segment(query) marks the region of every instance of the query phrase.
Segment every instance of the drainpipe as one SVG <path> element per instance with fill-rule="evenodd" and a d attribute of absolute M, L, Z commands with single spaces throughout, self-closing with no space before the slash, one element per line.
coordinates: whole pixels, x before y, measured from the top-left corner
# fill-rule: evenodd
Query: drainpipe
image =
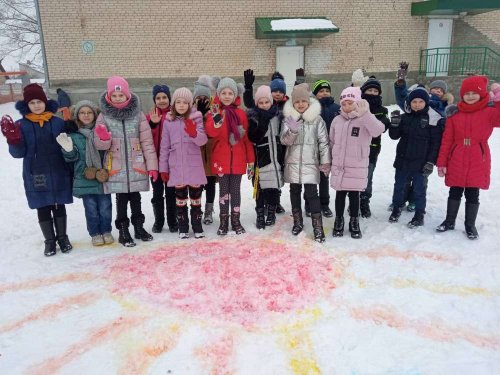
<path fill-rule="evenodd" d="M 39 35 L 42 55 L 44 67 L 45 83 L 46 88 L 49 89 L 50 85 L 48 69 L 44 39 L 41 20 L 39 2 L 38 0 L 34 0 L 35 2 L 36 11 L 37 19 L 39 30 Z"/>

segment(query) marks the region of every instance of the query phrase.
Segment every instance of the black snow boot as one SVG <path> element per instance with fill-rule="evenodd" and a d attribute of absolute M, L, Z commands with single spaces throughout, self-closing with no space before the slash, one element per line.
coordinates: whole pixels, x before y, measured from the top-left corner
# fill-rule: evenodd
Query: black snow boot
<path fill-rule="evenodd" d="M 264 207 L 259 207 L 261 208 L 256 208 L 256 215 L 257 213 L 256 222 L 256 228 L 260 230 L 261 229 L 265 229 L 266 223 L 264 212 L 265 211 Z"/>
<path fill-rule="evenodd" d="M 153 204 L 153 211 L 155 220 L 152 228 L 152 232 L 155 233 L 161 233 L 162 230 L 165 222 L 165 211 L 164 203 L 163 199 L 159 201 L 154 203 Z"/>
<path fill-rule="evenodd" d="M 278 200 L 276 210 L 276 214 L 282 214 L 286 212 L 284 208 L 283 207 L 280 202 L 281 196 L 281 190 L 280 188 L 279 193 Z"/>
<path fill-rule="evenodd" d="M 414 216 L 411 221 L 407 224 L 409 228 L 413 229 L 417 227 L 425 225 L 424 224 L 424 214 L 426 213 L 418 210 L 416 210 Z"/>
<path fill-rule="evenodd" d="M 246 232 L 243 226 L 241 225 L 240 220 L 240 212 L 231 212 L 231 227 L 232 229 L 237 235 L 246 233 Z"/>
<path fill-rule="evenodd" d="M 132 247 L 136 246 L 136 244 L 132 238 L 129 231 L 129 219 L 125 219 L 116 223 L 119 233 L 119 240 L 118 238 L 119 243 L 126 247 Z"/>
<path fill-rule="evenodd" d="M 402 212 L 400 207 L 394 208 L 393 206 L 392 212 L 389 218 L 389 222 L 391 223 L 395 223 L 398 222 L 400 215 L 401 217 L 401 212 Z"/>
<path fill-rule="evenodd" d="M 190 211 L 191 219 L 191 224 L 194 234 L 195 238 L 201 238 L 205 237 L 202 225 L 203 212 L 202 211 L 201 206 L 192 206 Z"/>
<path fill-rule="evenodd" d="M 303 222 L 302 211 L 299 207 L 298 209 L 292 209 L 293 222 L 292 233 L 294 235 L 298 235 L 303 229 Z"/>
<path fill-rule="evenodd" d="M 267 207 L 267 217 L 265 223 L 266 226 L 271 226 L 275 225 L 276 219 L 277 206 L 269 204 Z"/>
<path fill-rule="evenodd" d="M 136 239 L 140 239 L 143 241 L 151 241 L 153 240 L 153 236 L 146 231 L 143 226 L 145 221 L 145 220 L 144 216 L 141 217 L 132 219 L 132 223 L 134 228 L 134 238 Z"/>
<path fill-rule="evenodd" d="M 479 207 L 479 203 L 467 203 L 466 201 L 465 208 L 465 230 L 467 237 L 471 240 L 476 240 L 479 236 L 477 230 L 475 226 L 475 222 L 477 217 Z"/>
<path fill-rule="evenodd" d="M 48 256 L 52 256 L 56 254 L 56 237 L 55 235 L 53 222 L 54 221 L 51 220 L 47 221 L 39 222 L 40 227 L 45 240 L 44 242 L 45 244 L 44 255 L 48 257 Z"/>
<path fill-rule="evenodd" d="M 322 215 L 328 218 L 333 217 L 333 213 L 329 207 L 328 205 L 324 205 L 321 207 Z"/>
<path fill-rule="evenodd" d="M 371 217 L 370 200 L 367 198 L 361 198 L 360 201 L 360 208 L 361 216 L 364 218 L 369 218 Z"/>
<path fill-rule="evenodd" d="M 189 229 L 189 223 L 188 210 L 187 206 L 183 206 L 181 207 L 177 207 L 176 210 L 179 234 L 187 234 L 186 238 L 188 237 Z"/>
<path fill-rule="evenodd" d="M 213 207 L 213 203 L 206 203 L 205 205 L 205 209 L 203 221 L 203 224 L 208 225 L 212 224 L 213 222 L 213 211 L 214 213 Z"/>
<path fill-rule="evenodd" d="M 228 231 L 229 221 L 229 216 L 228 214 L 220 213 L 219 217 L 220 219 L 220 223 L 219 227 L 217 231 L 217 234 L 222 236 L 223 235 L 227 235 Z"/>
<path fill-rule="evenodd" d="M 359 217 L 352 217 L 350 218 L 349 227 L 349 232 L 351 233 L 351 237 L 355 239 L 359 239 L 362 238 L 362 234 L 359 225 Z"/>
<path fill-rule="evenodd" d="M 309 204 L 306 198 L 305 201 L 305 205 L 304 203 L 305 211 L 305 216 L 307 217 L 311 217 L 311 213 Z"/>
<path fill-rule="evenodd" d="M 335 219 L 334 223 L 333 232 L 332 233 L 333 237 L 342 237 L 344 233 L 344 217 L 342 216 L 336 216 Z"/>
<path fill-rule="evenodd" d="M 447 205 L 447 211 L 446 218 L 435 230 L 439 232 L 444 232 L 450 230 L 454 230 L 456 218 L 458 213 L 461 202 L 461 200 L 459 200 L 448 198 Z"/>
<path fill-rule="evenodd" d="M 313 231 L 314 236 L 314 240 L 320 243 L 321 243 L 325 242 L 325 238 L 322 221 L 322 212 L 317 212 L 319 213 L 315 213 L 311 214 Z"/>
<path fill-rule="evenodd" d="M 63 253 L 67 253 L 71 251 L 73 247 L 69 240 L 66 232 L 67 230 L 67 216 L 61 216 L 57 217 L 54 217 L 54 225 L 56 234 L 57 242 L 60 248 Z"/>

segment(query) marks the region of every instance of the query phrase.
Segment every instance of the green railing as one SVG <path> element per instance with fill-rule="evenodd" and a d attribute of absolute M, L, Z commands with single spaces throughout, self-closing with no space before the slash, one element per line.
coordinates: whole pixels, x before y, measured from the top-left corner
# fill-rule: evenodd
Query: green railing
<path fill-rule="evenodd" d="M 447 76 L 460 75 L 481 74 L 486 75 L 491 79 L 500 80 L 500 54 L 488 47 L 452 47 L 450 48 L 442 48 L 424 49 L 420 51 L 420 59 L 419 74 L 429 76 Z"/>

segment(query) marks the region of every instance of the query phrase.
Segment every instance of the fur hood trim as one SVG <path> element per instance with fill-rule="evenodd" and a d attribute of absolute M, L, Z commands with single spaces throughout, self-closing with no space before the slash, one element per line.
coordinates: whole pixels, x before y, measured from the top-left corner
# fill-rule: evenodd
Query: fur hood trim
<path fill-rule="evenodd" d="M 23 117 L 24 116 L 28 114 L 31 113 L 27 103 L 24 102 L 24 100 L 20 100 L 16 102 L 15 107 L 20 113 Z M 46 111 L 51 112 L 55 114 L 57 111 L 59 107 L 58 102 L 53 100 L 49 99 L 46 106 Z"/>
<path fill-rule="evenodd" d="M 305 112 L 301 114 L 294 108 L 290 99 L 285 104 L 283 109 L 283 113 L 284 117 L 291 117 L 295 120 L 298 120 L 302 116 L 305 122 L 311 122 L 315 120 L 321 113 L 321 106 L 316 98 L 310 97 L 309 102 L 309 106 Z"/>
<path fill-rule="evenodd" d="M 110 117 L 119 120 L 124 120 L 132 118 L 136 116 L 140 113 L 140 102 L 138 96 L 132 92 L 129 104 L 125 108 L 119 109 L 114 107 L 108 103 L 105 97 L 107 92 L 104 92 L 101 96 L 99 101 L 102 114 L 107 117 Z"/>

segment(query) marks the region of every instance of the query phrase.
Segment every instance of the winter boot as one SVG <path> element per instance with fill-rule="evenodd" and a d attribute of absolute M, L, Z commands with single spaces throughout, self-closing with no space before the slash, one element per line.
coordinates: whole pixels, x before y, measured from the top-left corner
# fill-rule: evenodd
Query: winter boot
<path fill-rule="evenodd" d="M 293 222 L 292 233 L 294 235 L 298 235 L 303 229 L 303 222 L 302 211 L 299 207 L 298 209 L 292 209 Z"/>
<path fill-rule="evenodd" d="M 314 213 L 311 215 L 312 221 L 313 232 L 314 236 L 314 240 L 320 243 L 321 243 L 325 242 L 325 238 L 322 221 L 322 214 L 323 213 L 319 212 L 318 213 Z"/>
<path fill-rule="evenodd" d="M 362 234 L 359 225 L 359 217 L 352 217 L 350 218 L 349 227 L 349 232 L 351 233 L 351 237 L 355 239 L 359 239 L 362 238 Z"/>
<path fill-rule="evenodd" d="M 191 219 L 191 225 L 194 233 L 194 237 L 197 238 L 201 238 L 205 237 L 203 229 L 202 224 L 203 213 L 201 209 L 201 206 L 192 206 L 190 211 Z"/>
<path fill-rule="evenodd" d="M 153 211 L 155 220 L 152 228 L 152 232 L 155 233 L 161 233 L 162 230 L 165 222 L 165 218 L 164 203 L 163 199 L 159 201 L 154 203 L 153 204 Z"/>
<path fill-rule="evenodd" d="M 370 200 L 368 198 L 364 197 L 360 199 L 360 212 L 362 217 L 365 218 L 370 218 L 371 216 L 370 204 Z"/>
<path fill-rule="evenodd" d="M 39 222 L 40 227 L 43 235 L 45 239 L 44 243 L 45 243 L 44 255 L 48 257 L 48 256 L 52 256 L 56 254 L 56 239 L 54 229 L 53 220 L 48 220 L 50 221 L 45 221 Z"/>
<path fill-rule="evenodd" d="M 418 210 L 416 210 L 414 216 L 411 221 L 407 224 L 409 228 L 413 229 L 414 228 L 425 225 L 424 224 L 424 214 L 426 213 Z"/>
<path fill-rule="evenodd" d="M 181 207 L 177 207 L 176 211 L 177 215 L 178 229 L 180 238 L 188 238 L 189 236 L 189 225 L 188 210 L 187 206 L 183 206 Z"/>
<path fill-rule="evenodd" d="M 461 202 L 461 200 L 459 200 L 448 198 L 447 205 L 447 211 L 446 218 L 435 230 L 439 232 L 444 232 L 450 230 L 454 230 L 456 218 L 458 213 Z"/>
<path fill-rule="evenodd" d="M 406 208 L 408 212 L 414 212 L 416 208 L 416 206 L 414 202 L 408 202 L 408 204 Z"/>
<path fill-rule="evenodd" d="M 467 203 L 466 201 L 465 208 L 465 230 L 467 237 L 471 240 L 476 240 L 479 236 L 477 230 L 475 226 L 475 222 L 477 217 L 479 207 L 479 203 Z"/>
<path fill-rule="evenodd" d="M 390 223 L 394 223 L 398 222 L 399 218 L 401 215 L 401 209 L 400 207 L 398 208 L 393 208 L 392 211 L 391 216 L 390 214 L 389 221 Z"/>
<path fill-rule="evenodd" d="M 276 219 L 276 215 L 277 207 L 278 206 L 269 204 L 268 206 L 267 204 L 267 216 L 265 221 L 265 225 L 267 226 L 271 226 L 275 225 Z"/>
<path fill-rule="evenodd" d="M 231 212 L 231 226 L 232 230 L 238 235 L 241 234 L 246 233 L 246 232 L 243 226 L 241 225 L 240 220 L 240 212 Z"/>
<path fill-rule="evenodd" d="M 220 223 L 219 227 L 217 231 L 217 234 L 223 236 L 223 235 L 227 235 L 228 231 L 229 219 L 229 215 L 227 214 L 220 213 L 219 218 L 220 216 Z"/>
<path fill-rule="evenodd" d="M 203 220 L 203 224 L 208 225 L 212 224 L 213 222 L 213 203 L 206 203 L 205 206 L 205 210 Z"/>
<path fill-rule="evenodd" d="M 130 220 L 126 219 L 118 223 L 117 222 L 117 226 L 119 231 L 119 240 L 118 238 L 119 243 L 126 247 L 132 247 L 136 246 L 136 244 L 132 238 L 129 231 L 129 221 Z"/>
<path fill-rule="evenodd" d="M 336 216 L 335 219 L 334 223 L 333 232 L 332 233 L 333 237 L 342 237 L 344 232 L 344 217 L 342 216 Z"/>
<path fill-rule="evenodd" d="M 282 214 L 286 212 L 284 208 L 283 207 L 280 202 L 281 196 L 281 190 L 280 188 L 279 193 L 278 200 L 276 210 L 276 214 Z M 266 214 L 267 216 L 267 213 Z"/>
<path fill-rule="evenodd" d="M 322 215 L 328 218 L 333 217 L 333 213 L 330 209 L 328 205 L 323 205 L 321 209 Z"/>
<path fill-rule="evenodd" d="M 166 201 L 166 219 L 169 230 L 170 233 L 174 233 L 178 232 L 179 226 L 178 227 L 177 214 L 177 207 L 175 203 L 175 199 L 172 201 Z"/>
<path fill-rule="evenodd" d="M 307 217 L 311 217 L 311 213 L 308 201 L 306 199 L 305 201 L 305 205 L 304 203 L 305 211 L 305 216 Z"/>
<path fill-rule="evenodd" d="M 132 222 L 134 229 L 134 238 L 136 239 L 140 239 L 143 241 L 151 241 L 153 240 L 153 236 L 146 231 L 143 226 L 145 221 L 144 217 L 141 217 L 137 219 L 133 218 Z"/>
<path fill-rule="evenodd" d="M 60 216 L 58 217 L 54 217 L 54 225 L 56 234 L 57 242 L 60 248 L 63 253 L 67 253 L 71 251 L 73 247 L 69 240 L 69 239 L 66 233 L 67 227 L 67 216 Z"/>
<path fill-rule="evenodd" d="M 256 222 L 256 228 L 260 230 L 261 229 L 265 229 L 266 223 L 266 219 L 264 213 L 264 207 L 259 207 L 261 208 L 256 208 L 256 215 L 257 213 Z"/>

